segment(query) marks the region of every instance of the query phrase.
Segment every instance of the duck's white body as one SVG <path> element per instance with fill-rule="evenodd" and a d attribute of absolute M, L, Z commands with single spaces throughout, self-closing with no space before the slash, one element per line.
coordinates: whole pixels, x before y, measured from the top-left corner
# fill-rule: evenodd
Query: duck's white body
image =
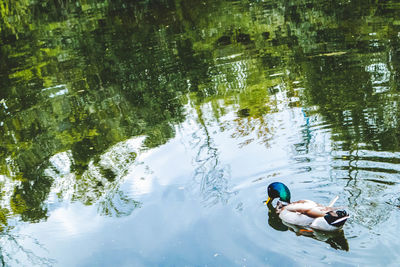
<path fill-rule="evenodd" d="M 314 220 L 314 218 L 309 217 L 303 214 L 289 211 L 285 209 L 284 209 L 279 213 L 279 217 L 284 221 L 290 224 L 292 224 L 300 226 L 310 226 Z"/>
<path fill-rule="evenodd" d="M 329 224 L 327 222 L 324 218 L 325 217 L 318 217 L 311 223 L 310 227 L 317 230 L 326 231 L 335 231 L 339 229 L 340 229 L 340 227 L 336 227 Z"/>
<path fill-rule="evenodd" d="M 296 225 L 304 227 L 308 227 L 319 230 L 326 231 L 334 231 L 340 229 L 340 227 L 336 227 L 332 225 L 328 224 L 324 217 L 328 212 L 335 212 L 335 208 L 328 206 L 324 206 L 313 201 L 309 200 L 302 200 L 288 204 L 278 203 L 276 210 L 282 220 L 287 223 Z M 347 218 L 342 218 L 343 221 L 349 217 L 345 217 Z"/>

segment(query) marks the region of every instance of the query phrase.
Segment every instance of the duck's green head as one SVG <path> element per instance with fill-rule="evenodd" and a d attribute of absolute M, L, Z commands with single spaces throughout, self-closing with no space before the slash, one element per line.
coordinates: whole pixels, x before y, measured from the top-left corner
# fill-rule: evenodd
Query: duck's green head
<path fill-rule="evenodd" d="M 290 192 L 287 186 L 282 183 L 278 182 L 273 182 L 275 183 L 271 183 L 268 187 L 268 200 L 266 201 L 266 205 L 267 204 L 271 201 L 276 198 L 280 198 L 281 201 L 285 202 L 290 203 Z"/>

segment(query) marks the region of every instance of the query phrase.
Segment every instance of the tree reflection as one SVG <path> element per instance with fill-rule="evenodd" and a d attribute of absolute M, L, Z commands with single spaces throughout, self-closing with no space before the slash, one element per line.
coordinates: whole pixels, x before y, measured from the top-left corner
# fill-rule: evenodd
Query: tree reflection
<path fill-rule="evenodd" d="M 161 145 L 174 136 L 174 124 L 183 120 L 183 105 L 180 98 L 187 89 L 187 83 L 180 71 L 182 64 L 177 61 L 177 48 L 182 47 L 180 54 L 185 55 L 186 46 L 180 46 L 168 31 L 158 31 L 166 23 L 174 21 L 173 17 L 165 16 L 165 12 L 175 12 L 169 1 L 162 2 L 161 10 L 136 3 L 131 4 L 122 9 L 119 1 L 104 1 L 104 5 L 88 4 L 77 1 L 72 5 L 62 2 L 34 4 L 17 1 L 16 5 L 10 5 L 8 1 L 0 1 L 2 16 L 0 22 L 3 27 L 1 43 L 6 43 L 0 50 L 2 60 L 0 82 L 3 88 L 0 92 L 0 133 L 2 140 L 0 147 L 0 174 L 11 187 L 1 194 L 3 207 L 8 217 L 20 216 L 23 221 L 38 222 L 47 218 L 49 210 L 47 199 L 54 194 L 61 199 L 80 201 L 87 205 L 98 204 L 99 213 L 109 216 L 126 216 L 140 206 L 139 202 L 126 195 L 119 187 L 128 168 L 135 161 L 137 150 L 122 142 L 136 136 L 146 136 L 142 146 L 149 148 Z M 7 25 L 7 18 L 22 12 L 27 12 L 15 25 Z M 32 31 L 23 31 L 30 18 Z M 142 18 L 132 21 L 132 12 Z M 159 19 L 154 21 L 154 15 L 160 11 Z M 26 7 L 15 13 L 14 8 Z M 121 151 L 112 151 L 113 146 Z M 42 10 L 42 5 L 47 7 L 46 11 Z M 7 218 L 2 223 L 7 226 Z"/>
<path fill-rule="evenodd" d="M 399 151 L 397 133 L 400 129 L 395 121 L 397 121 L 398 107 L 392 103 L 397 97 L 396 93 L 392 94 L 384 93 L 388 91 L 395 91 L 389 85 L 391 74 L 386 66 L 393 63 L 386 61 L 385 52 L 375 54 L 373 59 L 360 59 L 362 63 L 355 65 L 351 63 L 354 58 L 350 56 L 343 56 L 335 58 L 325 57 L 311 58 L 305 70 L 308 80 L 306 95 L 306 99 L 309 105 L 317 105 L 327 124 L 331 124 L 332 132 L 334 161 L 331 174 L 338 182 L 342 183 L 348 196 L 349 209 L 353 210 L 358 222 L 369 229 L 389 219 L 393 208 L 386 205 L 388 195 L 392 192 L 395 178 L 399 171 L 396 166 L 399 156 L 395 151 Z M 370 63 L 382 61 L 381 63 Z"/>

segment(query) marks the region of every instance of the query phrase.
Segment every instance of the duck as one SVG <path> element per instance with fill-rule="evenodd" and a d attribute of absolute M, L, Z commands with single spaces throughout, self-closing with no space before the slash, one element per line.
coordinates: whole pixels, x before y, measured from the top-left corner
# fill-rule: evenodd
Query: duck
<path fill-rule="evenodd" d="M 268 198 L 265 203 L 272 206 L 272 200 L 279 197 L 275 210 L 281 220 L 286 223 L 307 228 L 305 231 L 319 230 L 328 232 L 340 230 L 350 216 L 349 215 L 346 210 L 332 207 L 339 197 L 337 196 L 332 200 L 328 206 L 325 206 L 310 200 L 300 200 L 295 202 L 291 202 L 291 194 L 289 188 L 284 184 L 280 182 L 273 182 L 268 187 Z"/>

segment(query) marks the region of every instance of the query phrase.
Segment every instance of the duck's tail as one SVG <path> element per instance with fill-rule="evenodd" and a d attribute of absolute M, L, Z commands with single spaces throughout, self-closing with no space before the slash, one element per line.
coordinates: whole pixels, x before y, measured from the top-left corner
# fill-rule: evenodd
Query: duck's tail
<path fill-rule="evenodd" d="M 331 201 L 328 206 L 328 207 L 332 207 L 339 198 L 339 196 L 335 196 Z"/>
<path fill-rule="evenodd" d="M 335 214 L 334 216 L 332 213 L 330 214 L 331 216 L 330 220 L 327 220 L 329 224 L 336 227 L 340 227 L 344 225 L 344 224 L 350 216 L 349 215 L 345 210 L 337 210 L 334 212 Z"/>

